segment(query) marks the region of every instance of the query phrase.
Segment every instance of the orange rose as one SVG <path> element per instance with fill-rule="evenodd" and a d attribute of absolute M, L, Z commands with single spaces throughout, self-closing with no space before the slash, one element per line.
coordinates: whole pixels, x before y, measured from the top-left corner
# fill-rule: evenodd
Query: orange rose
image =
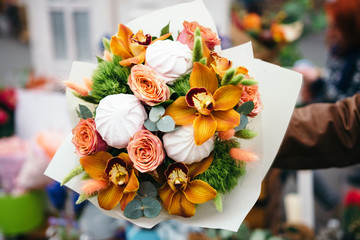
<path fill-rule="evenodd" d="M 153 135 L 150 131 L 146 130 L 141 130 L 135 134 L 127 146 L 127 150 L 130 158 L 134 165 L 134 168 L 143 173 L 153 171 L 163 162 L 165 158 L 165 154 L 161 140 L 157 136 Z"/>
<path fill-rule="evenodd" d="M 199 27 L 201 32 L 201 35 L 204 41 L 208 48 L 212 50 L 216 45 L 220 45 L 221 42 L 216 33 L 215 33 L 209 28 L 204 27 L 199 24 L 199 23 L 195 21 L 191 22 L 184 21 L 183 24 L 184 28 L 182 32 L 179 35 L 177 40 L 184 44 L 187 44 L 190 49 L 193 49 L 194 41 L 194 34 L 197 27 Z"/>
<path fill-rule="evenodd" d="M 78 156 L 84 156 L 101 151 L 105 151 L 107 147 L 107 146 L 106 142 L 102 139 L 100 135 L 96 130 L 95 123 L 94 119 L 89 118 L 85 120 L 81 119 L 78 124 L 72 131 L 73 135 L 72 142 L 75 146 L 76 148 L 76 152 Z"/>
<path fill-rule="evenodd" d="M 258 91 L 258 85 L 246 86 L 238 85 L 241 86 L 242 86 L 243 90 L 241 98 L 239 103 L 240 105 L 248 101 L 253 101 L 254 103 L 254 108 L 251 113 L 246 116 L 253 117 L 254 117 L 261 111 L 262 107 L 261 96 Z"/>
<path fill-rule="evenodd" d="M 128 79 L 128 83 L 135 96 L 140 100 L 149 106 L 153 106 L 161 102 L 168 100 L 170 96 L 170 90 L 162 79 L 152 70 L 148 67 L 143 65 L 136 65 L 131 68 L 131 73 Z"/>

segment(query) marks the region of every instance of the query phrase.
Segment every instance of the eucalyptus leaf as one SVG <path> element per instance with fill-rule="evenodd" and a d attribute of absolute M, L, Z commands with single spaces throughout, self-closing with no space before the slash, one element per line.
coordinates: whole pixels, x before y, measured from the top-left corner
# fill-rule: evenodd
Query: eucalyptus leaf
<path fill-rule="evenodd" d="M 236 110 L 236 111 L 241 114 L 246 115 L 248 115 L 254 108 L 254 102 L 252 101 L 248 101 L 244 103 Z"/>
<path fill-rule="evenodd" d="M 174 130 L 175 128 L 175 123 L 171 116 L 167 115 L 163 117 L 156 123 L 156 124 L 159 130 L 163 132 L 170 132 Z"/>
<path fill-rule="evenodd" d="M 149 118 L 152 122 L 156 122 L 162 117 L 165 112 L 165 108 L 161 106 L 156 106 L 152 107 L 149 114 Z"/>
<path fill-rule="evenodd" d="M 143 208 L 144 214 L 145 217 L 150 218 L 154 218 L 158 216 L 160 214 L 161 210 L 161 205 L 157 199 L 150 197 L 146 197 L 142 199 Z"/>
<path fill-rule="evenodd" d="M 156 188 L 151 182 L 147 181 L 139 183 L 141 184 L 137 192 L 140 195 L 146 197 L 157 197 L 158 193 L 157 189 Z"/>
<path fill-rule="evenodd" d="M 93 116 L 93 114 L 92 113 L 87 106 L 80 104 L 79 105 L 79 111 L 82 119 L 86 119 L 94 117 Z"/>
<path fill-rule="evenodd" d="M 126 206 L 124 210 L 124 216 L 130 219 L 139 219 L 137 218 L 143 217 L 143 206 L 142 201 L 138 200 L 134 200 L 130 202 L 126 205 Z"/>
<path fill-rule="evenodd" d="M 150 131 L 155 132 L 155 131 L 159 131 L 158 127 L 157 126 L 156 122 L 153 122 L 149 119 L 147 119 L 144 123 L 144 125 L 146 128 L 147 129 Z"/>
<path fill-rule="evenodd" d="M 239 126 L 234 129 L 237 131 L 238 131 L 242 129 L 245 129 L 248 123 L 248 117 L 245 115 L 240 115 L 240 122 Z"/>

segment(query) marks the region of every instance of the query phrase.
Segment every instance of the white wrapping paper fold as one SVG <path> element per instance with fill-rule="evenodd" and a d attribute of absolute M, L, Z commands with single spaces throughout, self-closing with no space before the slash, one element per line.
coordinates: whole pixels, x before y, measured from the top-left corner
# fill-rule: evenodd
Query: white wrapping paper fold
<path fill-rule="evenodd" d="M 223 196 L 223 212 L 218 213 L 211 201 L 197 206 L 195 217 L 187 218 L 170 215 L 163 210 L 158 217 L 153 219 L 143 218 L 135 220 L 128 220 L 141 227 L 150 228 L 162 221 L 169 219 L 175 219 L 180 222 L 201 227 L 222 229 L 237 231 L 241 223 L 255 203 L 260 193 L 261 182 L 269 169 L 278 150 L 286 130 L 294 108 L 301 84 L 302 78 L 300 74 L 254 58 L 251 45 L 248 43 L 243 45 L 222 51 L 220 55 L 233 61 L 233 66 L 244 66 L 249 69 L 249 74 L 259 81 L 259 87 L 264 106 L 262 114 L 252 120 L 248 127 L 260 133 L 254 141 L 244 141 L 241 147 L 257 152 L 261 157 L 258 165 L 248 167 L 245 175 L 239 182 L 238 186 L 229 194 Z M 142 28 L 144 32 L 158 36 L 161 28 L 170 22 L 170 31 L 177 34 L 182 29 L 182 21 L 197 21 L 202 25 L 210 28 L 215 31 L 215 25 L 202 1 L 190 2 L 163 9 L 137 19 L 126 25 L 134 32 Z M 45 172 L 46 175 L 60 182 L 75 167 L 79 165 L 79 161 L 75 153 L 75 148 L 71 142 L 71 134 L 59 149 Z M 70 75 L 70 80 L 81 84 L 83 77 L 90 77 L 97 65 L 74 61 Z M 82 101 L 67 93 L 69 112 L 72 124 L 76 125 L 78 121 L 75 110 Z M 97 198 L 92 198 L 91 202 L 109 216 L 119 218 L 125 218 L 118 206 L 111 211 L 106 211 L 100 208 L 97 203 Z M 80 193 L 80 178 L 74 178 L 65 185 Z"/>

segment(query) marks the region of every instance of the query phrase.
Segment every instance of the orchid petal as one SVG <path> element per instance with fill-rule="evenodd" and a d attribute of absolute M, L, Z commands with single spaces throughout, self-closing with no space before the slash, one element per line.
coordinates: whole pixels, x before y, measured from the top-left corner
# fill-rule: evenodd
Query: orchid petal
<path fill-rule="evenodd" d="M 168 210 L 169 214 L 178 215 L 184 217 L 190 217 L 194 216 L 195 212 L 195 204 L 191 202 L 187 199 L 185 195 L 182 191 L 179 191 L 175 193 L 172 199 L 172 201 Z"/>
<path fill-rule="evenodd" d="M 171 204 L 173 196 L 175 193 L 166 182 L 159 190 L 158 188 L 158 193 L 160 198 L 162 201 L 166 210 L 167 212 Z"/>
<path fill-rule="evenodd" d="M 151 42 L 151 44 L 159 40 L 164 40 L 168 38 L 172 35 L 172 33 L 169 33 L 165 34 L 156 39 Z"/>
<path fill-rule="evenodd" d="M 114 208 L 120 201 L 123 195 L 123 188 L 110 182 L 109 187 L 104 190 L 100 191 L 98 195 L 98 202 L 100 207 L 106 210 L 110 210 Z"/>
<path fill-rule="evenodd" d="M 125 67 L 127 67 L 133 64 L 140 64 L 144 62 L 145 58 L 145 53 L 147 52 L 143 51 L 140 55 L 133 57 L 125 59 L 119 62 L 119 64 Z"/>
<path fill-rule="evenodd" d="M 120 56 L 126 59 L 126 58 L 130 58 L 132 57 L 130 49 L 126 42 L 124 42 L 124 40 L 116 36 L 112 36 L 111 40 L 110 41 L 110 46 L 112 53 L 113 53 L 118 56 Z"/>
<path fill-rule="evenodd" d="M 217 123 L 213 116 L 211 115 L 199 115 L 194 121 L 193 123 L 195 144 L 199 146 L 201 145 L 213 136 L 217 127 Z"/>
<path fill-rule="evenodd" d="M 218 192 L 207 183 L 203 181 L 199 180 L 194 180 L 188 184 L 188 186 L 184 192 L 185 195 L 188 200 L 193 203 L 197 204 L 201 204 L 206 202 L 216 197 L 217 193 Z"/>
<path fill-rule="evenodd" d="M 136 192 L 139 188 L 139 182 L 137 178 L 133 169 L 131 171 L 129 180 L 124 190 L 124 193 Z"/>
<path fill-rule="evenodd" d="M 230 110 L 222 111 L 213 111 L 212 114 L 215 119 L 217 123 L 217 127 L 216 131 L 226 131 L 232 128 L 233 128 L 237 127 L 240 123 L 240 114 L 233 109 L 228 109 Z"/>
<path fill-rule="evenodd" d="M 215 74 L 206 66 L 200 63 L 196 62 L 194 62 L 192 71 L 189 80 L 191 89 L 195 87 L 199 88 L 204 87 L 209 93 L 213 94 L 218 87 L 218 80 Z"/>
<path fill-rule="evenodd" d="M 188 171 L 188 176 L 191 180 L 195 178 L 198 175 L 204 172 L 209 168 L 213 161 L 213 154 L 209 154 L 211 155 L 199 162 L 194 163 L 190 165 L 188 165 L 189 173 Z"/>
<path fill-rule="evenodd" d="M 166 108 L 165 115 L 168 115 L 172 117 L 176 124 L 177 125 L 187 125 L 192 124 L 196 117 L 196 109 L 194 108 L 190 108 L 186 102 L 185 97 L 180 97 L 177 99 L 170 105 Z"/>
<path fill-rule="evenodd" d="M 214 110 L 227 110 L 232 108 L 238 104 L 242 94 L 242 88 L 237 86 L 231 85 L 225 85 L 227 86 L 223 86 L 216 90 L 213 96 L 215 103 Z"/>
<path fill-rule="evenodd" d="M 98 180 L 103 180 L 108 181 L 108 178 L 105 172 L 107 161 L 112 158 L 112 155 L 107 152 L 101 151 L 99 152 L 98 152 L 93 155 L 83 156 L 85 157 L 80 158 L 80 163 L 84 169 L 87 174 L 92 178 Z"/>
<path fill-rule="evenodd" d="M 123 211 L 124 211 L 125 208 L 128 203 L 132 201 L 135 197 L 136 196 L 136 192 L 130 192 L 128 193 L 124 193 L 124 194 L 120 201 L 120 206 Z"/>
<path fill-rule="evenodd" d="M 125 162 L 126 162 L 127 166 L 128 167 L 133 165 L 133 164 L 128 154 L 123 152 L 124 153 L 120 153 L 117 157 L 121 159 Z"/>

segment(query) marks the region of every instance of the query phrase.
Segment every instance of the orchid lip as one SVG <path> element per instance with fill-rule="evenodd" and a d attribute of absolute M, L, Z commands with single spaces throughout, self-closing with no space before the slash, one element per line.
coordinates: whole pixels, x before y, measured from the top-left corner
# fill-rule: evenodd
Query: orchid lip
<path fill-rule="evenodd" d="M 126 169 L 127 166 L 125 162 L 120 158 L 114 157 L 108 161 L 105 171 L 111 182 L 120 186 L 121 186 L 127 183 L 129 178 L 129 175 L 127 170 Z"/>
<path fill-rule="evenodd" d="M 209 115 L 214 108 L 214 99 L 211 93 L 209 93 L 206 89 L 206 88 L 201 87 L 203 88 L 194 88 L 190 89 L 186 95 L 186 101 L 189 107 L 193 107 L 197 109 L 199 113 L 203 114 L 204 115 Z"/>
<path fill-rule="evenodd" d="M 165 174 L 167 177 L 168 183 L 172 190 L 175 191 L 181 190 L 186 188 L 188 180 L 188 169 L 185 164 L 178 162 L 180 163 L 175 163 L 169 166 L 170 167 L 166 170 Z"/>
<path fill-rule="evenodd" d="M 145 41 L 140 41 L 135 38 L 134 37 L 134 33 L 131 37 L 131 40 L 141 45 L 145 45 L 146 46 L 150 44 L 152 39 L 151 35 L 150 34 L 146 34 L 145 37 L 146 38 Z"/>

